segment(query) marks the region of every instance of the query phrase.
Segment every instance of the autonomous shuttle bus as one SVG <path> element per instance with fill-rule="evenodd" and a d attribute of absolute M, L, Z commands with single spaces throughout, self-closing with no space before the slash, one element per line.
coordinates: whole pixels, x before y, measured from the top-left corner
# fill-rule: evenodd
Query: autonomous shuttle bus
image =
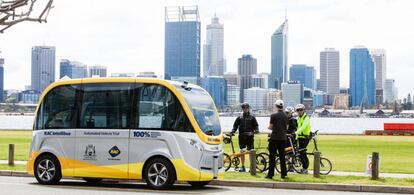
<path fill-rule="evenodd" d="M 62 177 L 80 177 L 89 182 L 99 182 L 104 178 L 139 180 L 143 179 L 153 189 L 163 189 L 172 186 L 175 181 L 185 181 L 194 186 L 202 186 L 222 175 L 223 153 L 221 145 L 222 135 L 217 110 L 211 97 L 205 90 L 195 85 L 157 79 L 131 78 L 89 78 L 85 79 L 66 80 L 55 82 L 48 87 L 41 96 L 34 123 L 32 140 L 27 168 L 29 173 L 35 176 L 38 182 L 42 184 L 57 184 Z"/>

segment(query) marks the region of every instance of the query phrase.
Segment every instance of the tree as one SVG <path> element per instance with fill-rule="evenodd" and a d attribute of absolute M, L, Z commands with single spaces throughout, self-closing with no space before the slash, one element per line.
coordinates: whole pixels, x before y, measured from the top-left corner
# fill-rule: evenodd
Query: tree
<path fill-rule="evenodd" d="M 25 21 L 39 22 L 40 23 L 45 22 L 46 24 L 49 11 L 53 8 L 52 4 L 54 0 L 0 0 L 0 33 L 3 33 L 5 30 L 18 23 Z M 37 6 L 44 8 L 38 10 L 41 12 L 36 12 L 37 10 Z"/>

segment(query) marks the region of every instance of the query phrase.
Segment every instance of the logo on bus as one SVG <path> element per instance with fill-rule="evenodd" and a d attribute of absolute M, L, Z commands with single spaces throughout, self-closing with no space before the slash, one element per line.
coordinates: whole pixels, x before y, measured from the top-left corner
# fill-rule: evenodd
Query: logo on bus
<path fill-rule="evenodd" d="M 96 155 L 96 153 L 95 146 L 91 144 L 90 144 L 86 146 L 83 160 L 97 160 Z"/>
<path fill-rule="evenodd" d="M 119 155 L 121 152 L 117 146 L 114 146 L 108 151 L 111 157 L 113 158 Z"/>
<path fill-rule="evenodd" d="M 141 138 L 156 138 L 162 135 L 161 134 L 160 132 L 146 131 L 134 131 L 133 134 L 134 137 Z"/>

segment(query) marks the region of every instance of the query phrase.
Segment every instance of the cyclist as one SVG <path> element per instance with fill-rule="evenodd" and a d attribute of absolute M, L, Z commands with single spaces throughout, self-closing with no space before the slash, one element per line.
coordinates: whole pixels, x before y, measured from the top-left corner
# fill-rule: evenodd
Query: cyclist
<path fill-rule="evenodd" d="M 287 126 L 288 120 L 286 115 L 283 111 L 283 104 L 284 104 L 282 100 L 278 100 L 274 103 L 278 111 L 270 116 L 270 121 L 268 129 L 272 131 L 269 141 L 268 150 L 269 148 L 269 170 L 266 178 L 271 179 L 274 175 L 275 165 L 276 151 L 279 155 L 281 170 L 281 178 L 284 179 L 287 175 L 286 162 L 285 158 L 285 154 Z"/>
<path fill-rule="evenodd" d="M 233 128 L 231 133 L 233 134 L 238 130 L 239 130 L 239 134 L 238 139 L 239 140 L 240 152 L 242 153 L 246 152 L 246 147 L 248 151 L 250 151 L 254 149 L 254 134 L 259 132 L 258 131 L 258 123 L 255 117 L 251 115 L 249 111 L 249 107 L 250 107 L 248 103 L 243 103 L 241 106 L 243 113 L 241 116 L 237 117 L 234 123 Z M 246 172 L 245 165 L 245 156 L 243 155 L 239 158 L 241 158 L 242 168 L 238 171 L 242 172 Z"/>
<path fill-rule="evenodd" d="M 297 121 L 298 127 L 295 133 L 299 143 L 299 150 L 304 149 L 306 149 L 309 142 L 310 131 L 311 129 L 310 120 L 309 116 L 305 113 L 305 106 L 302 104 L 297 104 L 295 107 L 296 112 L 298 113 L 298 117 Z M 308 172 L 309 160 L 306 154 L 306 150 L 302 150 L 300 154 L 300 156 L 303 168 L 301 172 L 303 173 L 301 174 L 307 174 Z"/>
<path fill-rule="evenodd" d="M 289 106 L 287 108 L 286 106 L 285 112 L 288 118 L 288 123 L 287 134 L 294 134 L 296 132 L 297 128 L 297 120 L 293 117 L 294 109 L 293 107 Z"/>

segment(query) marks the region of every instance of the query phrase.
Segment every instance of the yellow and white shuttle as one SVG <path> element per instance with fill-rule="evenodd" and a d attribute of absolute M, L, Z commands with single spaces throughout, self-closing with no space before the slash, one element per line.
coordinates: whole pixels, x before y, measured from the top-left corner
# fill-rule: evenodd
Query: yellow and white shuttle
<path fill-rule="evenodd" d="M 138 180 L 143 179 L 151 188 L 158 189 L 168 188 L 176 181 L 186 181 L 195 186 L 202 186 L 221 175 L 223 163 L 223 153 L 221 143 L 221 130 L 217 110 L 211 97 L 205 90 L 195 85 L 157 79 L 129 78 L 90 78 L 86 79 L 65 80 L 56 82 L 50 85 L 41 96 L 34 123 L 32 140 L 27 168 L 29 173 L 35 176 L 38 182 L 42 184 L 54 184 L 59 182 L 62 177 L 80 177 L 89 182 L 98 182 L 105 178 L 129 179 Z"/>

